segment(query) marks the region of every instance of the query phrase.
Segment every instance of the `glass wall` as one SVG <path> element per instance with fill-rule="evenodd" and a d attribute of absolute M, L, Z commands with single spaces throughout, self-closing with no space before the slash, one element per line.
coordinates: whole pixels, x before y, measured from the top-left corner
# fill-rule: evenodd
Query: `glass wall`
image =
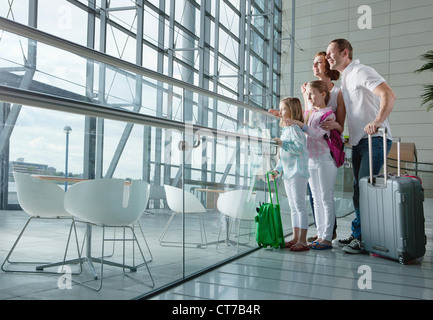
<path fill-rule="evenodd" d="M 131 298 L 146 294 L 257 247 L 255 240 L 255 209 L 259 203 L 269 200 L 265 173 L 276 165 L 278 151 L 271 139 L 279 135 L 278 121 L 265 111 L 276 104 L 279 99 L 279 57 L 280 1 L 94 1 L 58 1 L 55 6 L 49 1 L 12 2 L 0 0 L 1 15 L 0 62 L 1 140 L 1 210 L 19 209 L 13 170 L 56 181 L 63 188 L 66 179 L 67 186 L 82 180 L 107 179 L 145 180 L 150 184 L 147 207 L 139 222 L 147 244 L 146 258 L 156 286 L 137 289 Z M 87 227 L 79 226 L 79 238 L 88 242 L 87 258 L 92 258 L 99 249 L 96 235 L 101 231 L 93 227 L 94 241 L 90 242 Z M 291 232 L 290 213 L 284 189 L 281 183 L 278 188 L 285 234 Z M 91 271 L 86 269 L 81 277 L 92 277 Z M 112 259 L 119 258 L 118 251 L 113 248 Z"/>
<path fill-rule="evenodd" d="M 97 51 L 131 64 L 154 72 L 265 110 L 275 107 L 279 100 L 280 59 L 281 1 L 202 0 L 116 1 L 101 0 L 79 1 L 58 1 L 38 0 L 26 2 L 15 2 L 0 0 L 0 16 L 74 43 Z M 180 112 L 181 94 L 179 89 L 159 82 L 157 78 L 138 79 L 136 75 L 76 56 L 61 48 L 41 43 L 36 47 L 24 37 L 4 35 L 1 40 L 4 55 L 2 63 L 7 70 L 13 70 L 14 81 L 21 81 L 21 89 L 39 83 L 38 90 L 58 96 L 99 103 L 112 107 L 168 119 L 191 122 L 198 125 L 219 129 L 230 127 L 239 130 L 239 124 L 250 116 L 242 111 L 227 110 L 228 106 L 197 97 L 186 97 L 185 113 Z M 107 164 L 107 158 L 95 151 L 91 155 L 99 156 L 88 174 L 100 177 L 112 174 L 115 163 Z M 150 178 L 159 183 L 169 182 L 169 177 L 164 175 L 163 163 L 157 158 Z M 102 124 L 88 119 L 86 125 L 102 131 Z M 209 167 L 211 182 L 218 182 L 215 167 Z M 155 130 L 149 132 L 159 138 L 162 132 Z M 148 83 L 144 88 L 137 85 L 142 81 Z M 110 169 L 107 173 L 103 168 Z"/>
<path fill-rule="evenodd" d="M 151 292 L 256 247 L 254 218 L 259 201 L 264 201 L 268 196 L 264 177 L 264 173 L 276 164 L 277 154 L 275 145 L 270 139 L 271 131 L 278 132 L 276 122 L 265 110 L 241 102 L 221 94 L 215 94 L 194 83 L 166 76 L 125 59 L 120 55 L 100 53 L 70 38 L 62 38 L 1 17 L 2 32 L 0 52 L 2 117 L 2 179 L 3 209 L 20 209 L 13 172 L 22 172 L 43 179 L 49 179 L 69 191 L 76 182 L 97 179 L 109 179 L 146 180 L 150 185 L 146 210 L 139 221 L 142 233 L 146 240 L 146 258 L 156 286 L 140 288 L 132 298 Z M 86 244 L 83 254 L 90 261 L 100 256 L 99 229 L 93 226 L 91 239 L 88 228 L 77 223 L 79 240 Z M 76 280 L 85 281 L 92 280 L 92 269 L 86 268 Z M 121 258 L 121 250 L 114 248 L 109 259 Z M 290 229 L 289 216 L 285 215 L 286 234 Z M 34 6 L 27 11 L 34 14 L 38 12 Z M 40 0 L 38 10 L 44 8 L 44 2 Z"/>

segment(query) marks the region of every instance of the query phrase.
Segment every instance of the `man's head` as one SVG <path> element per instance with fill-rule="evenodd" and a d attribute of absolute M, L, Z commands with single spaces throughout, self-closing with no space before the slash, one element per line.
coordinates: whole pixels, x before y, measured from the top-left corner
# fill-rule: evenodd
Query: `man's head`
<path fill-rule="evenodd" d="M 353 49 L 349 41 L 342 39 L 336 39 L 332 41 L 328 45 L 326 58 L 330 65 L 331 70 L 336 70 L 342 72 L 351 62 L 353 58 Z"/>

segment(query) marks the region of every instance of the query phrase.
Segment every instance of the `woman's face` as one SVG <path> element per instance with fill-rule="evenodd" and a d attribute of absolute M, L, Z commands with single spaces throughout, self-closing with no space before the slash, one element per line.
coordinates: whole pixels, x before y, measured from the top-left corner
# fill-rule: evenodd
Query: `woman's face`
<path fill-rule="evenodd" d="M 321 55 L 320 55 L 316 57 L 315 58 L 313 62 L 313 71 L 315 77 L 321 78 L 325 76 L 326 74 L 326 63 L 325 58 Z"/>

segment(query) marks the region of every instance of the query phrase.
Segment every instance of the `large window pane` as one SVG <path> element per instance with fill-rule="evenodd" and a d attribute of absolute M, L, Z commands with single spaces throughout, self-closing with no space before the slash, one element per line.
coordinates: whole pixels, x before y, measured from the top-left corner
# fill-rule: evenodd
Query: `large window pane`
<path fill-rule="evenodd" d="M 144 1 L 142 8 L 131 0 L 115 1 L 97 0 L 91 8 L 92 1 L 58 1 L 38 0 L 35 7 L 26 2 L 0 0 L 0 16 L 27 25 L 31 20 L 39 30 L 55 36 L 50 45 L 2 30 L 0 50 L 0 76 L 3 86 L 21 93 L 29 103 L 23 106 L 9 101 L 1 102 L 4 112 L 1 124 L 10 122 L 2 168 L 9 175 L 1 181 L 1 190 L 8 195 L 2 203 L 3 208 L 19 209 L 11 168 L 25 168 L 29 174 L 58 177 L 56 183 L 63 187 L 65 175 L 83 179 L 142 179 L 150 183 L 151 191 L 146 211 L 139 221 L 154 259 L 148 264 L 159 288 L 255 247 L 253 216 L 257 205 L 256 200 L 264 201 L 267 196 L 262 173 L 277 161 L 274 156 L 263 161 L 263 155 L 270 155 L 270 132 L 278 129 L 263 110 L 279 99 L 279 74 L 268 80 L 268 67 L 278 67 L 279 52 L 270 54 L 269 36 L 282 28 L 271 26 L 266 17 L 272 7 L 269 2 L 251 1 L 252 8 L 237 0 L 211 1 Z M 179 188 L 183 197 L 193 197 L 205 208 L 203 212 L 178 211 L 169 205 L 165 185 Z M 248 201 L 239 202 L 236 211 L 250 213 L 241 219 L 218 207 L 218 198 L 233 191 L 248 195 Z M 143 287 L 123 297 L 130 298 L 149 293 L 151 289 Z M 289 214 L 284 214 L 286 232 L 290 231 Z M 78 44 L 83 50 L 76 54 L 75 48 L 63 40 Z M 92 50 L 103 52 L 104 62 L 94 56 Z M 80 225 L 78 237 L 85 238 L 85 227 Z M 71 127 L 66 148 L 65 126 Z M 257 107 L 239 105 L 239 99 Z M 100 246 L 95 240 L 92 246 L 96 253 Z M 121 254 L 114 249 L 113 260 Z M 134 63 L 146 69 L 133 69 Z M 16 115 L 16 120 L 7 117 L 9 113 Z M 95 239 L 100 232 L 94 227 Z M 210 96 L 213 92 L 225 97 Z M 204 88 L 212 91 L 202 95 Z M 148 69 L 157 73 L 149 76 Z"/>

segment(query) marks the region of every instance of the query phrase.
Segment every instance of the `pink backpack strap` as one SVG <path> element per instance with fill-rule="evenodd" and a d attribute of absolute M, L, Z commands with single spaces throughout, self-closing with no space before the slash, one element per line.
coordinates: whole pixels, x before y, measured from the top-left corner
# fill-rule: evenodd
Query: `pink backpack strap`
<path fill-rule="evenodd" d="M 329 111 L 325 113 L 321 118 L 320 122 L 324 121 L 330 114 L 335 113 L 333 111 Z"/>

